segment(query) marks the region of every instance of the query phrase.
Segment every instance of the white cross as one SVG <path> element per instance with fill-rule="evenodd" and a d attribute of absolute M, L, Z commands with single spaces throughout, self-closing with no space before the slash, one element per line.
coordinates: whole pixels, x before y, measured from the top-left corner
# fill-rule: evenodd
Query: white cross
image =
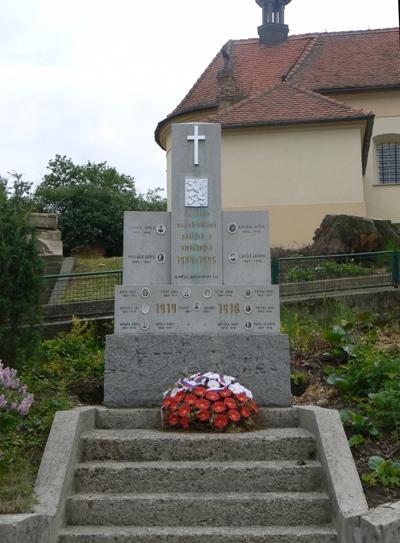
<path fill-rule="evenodd" d="M 187 140 L 189 141 L 193 141 L 194 143 L 194 165 L 199 165 L 199 142 L 201 141 L 205 141 L 207 136 L 203 135 L 199 135 L 199 129 L 198 125 L 194 125 L 194 135 L 192 136 L 187 136 Z"/>

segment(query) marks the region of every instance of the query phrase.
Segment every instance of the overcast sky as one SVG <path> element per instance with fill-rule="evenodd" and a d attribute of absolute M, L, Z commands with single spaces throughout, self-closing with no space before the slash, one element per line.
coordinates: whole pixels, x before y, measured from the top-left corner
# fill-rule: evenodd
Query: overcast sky
<path fill-rule="evenodd" d="M 148 188 L 165 187 L 165 156 L 154 141 L 154 128 L 176 106 L 227 39 L 255 37 L 261 20 L 261 10 L 254 0 L 43 0 L 0 0 L 0 174 L 15 171 L 26 174 L 25 179 L 38 183 L 45 173 L 48 161 L 56 154 L 67 155 L 77 163 L 106 161 L 120 171 L 134 176 L 139 190 L 143 192 Z M 393 27 L 398 25 L 397 0 L 294 0 L 285 10 L 291 34 L 318 31 Z"/>

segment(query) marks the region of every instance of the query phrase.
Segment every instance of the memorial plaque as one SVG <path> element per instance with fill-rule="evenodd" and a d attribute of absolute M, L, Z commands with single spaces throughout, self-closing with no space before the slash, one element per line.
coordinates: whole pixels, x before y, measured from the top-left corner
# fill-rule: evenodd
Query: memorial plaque
<path fill-rule="evenodd" d="M 253 212 L 223 212 L 223 284 L 233 285 L 242 283 L 244 279 L 250 284 L 271 283 L 271 269 L 269 239 L 269 216 L 267 211 L 257 211 Z"/>
<path fill-rule="evenodd" d="M 121 286 L 116 288 L 115 317 L 115 332 L 119 334 L 166 333 L 215 333 L 274 334 L 279 333 L 280 320 L 279 311 L 279 294 L 277 286 L 253 285 L 250 289 L 247 285 L 236 286 L 162 285 L 154 285 L 150 287 Z"/>
<path fill-rule="evenodd" d="M 220 126 L 216 124 L 193 123 L 172 124 L 172 145 L 173 149 L 172 172 L 171 252 L 171 284 L 222 284 L 222 231 L 220 173 Z"/>
<path fill-rule="evenodd" d="M 125 212 L 124 218 L 123 285 L 140 284 L 147 285 L 156 284 L 169 284 L 171 279 L 170 272 L 171 267 L 170 256 L 170 213 L 164 212 Z"/>

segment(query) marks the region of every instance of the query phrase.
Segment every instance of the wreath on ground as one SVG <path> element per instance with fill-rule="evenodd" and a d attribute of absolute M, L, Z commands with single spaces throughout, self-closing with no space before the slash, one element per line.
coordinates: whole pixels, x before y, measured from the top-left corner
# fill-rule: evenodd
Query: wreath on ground
<path fill-rule="evenodd" d="M 162 403 L 162 414 L 163 428 L 171 430 L 172 429 L 225 432 L 248 431 L 255 429 L 257 425 L 258 408 L 253 398 L 252 392 L 240 384 L 236 378 L 218 373 L 209 372 L 205 373 L 197 373 L 181 379 L 171 388 L 166 391 Z"/>

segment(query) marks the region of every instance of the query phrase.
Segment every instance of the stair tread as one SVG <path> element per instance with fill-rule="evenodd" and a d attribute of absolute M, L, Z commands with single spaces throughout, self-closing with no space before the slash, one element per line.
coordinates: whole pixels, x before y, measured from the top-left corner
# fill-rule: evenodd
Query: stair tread
<path fill-rule="evenodd" d="M 76 469 L 83 469 L 106 468 L 112 470 L 117 470 L 147 468 L 177 470 L 187 468 L 218 468 L 223 469 L 225 468 L 243 470 L 251 468 L 272 468 L 277 469 L 300 468 L 321 468 L 321 463 L 316 460 L 308 460 L 303 463 L 299 464 L 298 460 L 269 460 L 264 461 L 256 460 L 234 461 L 209 461 L 205 460 L 189 461 L 137 461 L 116 461 L 106 460 L 102 461 L 96 460 L 91 461 L 85 461 L 77 464 Z"/>
<path fill-rule="evenodd" d="M 137 441 L 143 439 L 149 440 L 180 441 L 218 441 L 222 440 L 231 441 L 241 441 L 258 440 L 279 439 L 287 437 L 302 437 L 307 439 L 314 438 L 312 433 L 304 429 L 295 427 L 296 428 L 271 428 L 249 432 L 237 433 L 207 433 L 169 432 L 161 430 L 137 429 L 120 429 L 116 430 L 104 429 L 97 429 L 82 435 L 82 440 L 93 439 L 109 439 L 118 441 L 131 440 Z"/>
<path fill-rule="evenodd" d="M 285 492 L 238 492 L 204 493 L 200 494 L 191 492 L 185 493 L 168 493 L 164 492 L 160 493 L 122 493 L 118 494 L 100 493 L 76 493 L 68 498 L 69 501 L 98 500 L 108 499 L 113 501 L 120 500 L 173 500 L 186 500 L 190 499 L 200 501 L 208 501 L 232 500 L 237 499 L 242 500 L 271 499 L 319 499 L 327 500 L 329 499 L 326 493 L 321 491 L 307 492 L 295 492 L 287 491 Z"/>
<path fill-rule="evenodd" d="M 187 535 L 191 534 L 212 535 L 226 534 L 235 535 L 239 535 L 243 534 L 248 535 L 277 534 L 281 533 L 294 534 L 314 534 L 333 535 L 337 533 L 332 525 L 328 524 L 327 525 L 309 526 L 257 526 L 241 527 L 223 526 L 213 527 L 191 526 L 164 527 L 154 526 L 77 526 L 70 526 L 64 527 L 59 531 L 59 535 L 88 534 L 112 534 L 116 532 L 122 532 L 130 535 L 147 534 L 162 535 L 166 534 Z"/>

